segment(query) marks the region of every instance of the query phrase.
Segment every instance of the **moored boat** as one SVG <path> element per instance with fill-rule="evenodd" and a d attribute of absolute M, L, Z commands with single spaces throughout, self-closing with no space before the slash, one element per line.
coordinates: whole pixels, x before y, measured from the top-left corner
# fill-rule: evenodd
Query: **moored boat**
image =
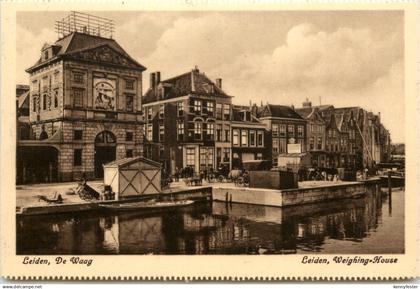
<path fill-rule="evenodd" d="M 100 204 L 99 206 L 103 208 L 116 211 L 137 210 L 145 210 L 164 209 L 168 209 L 187 206 L 191 205 L 195 202 L 191 200 L 182 200 L 180 201 L 160 201 L 138 202 L 123 203 L 113 204 Z"/>

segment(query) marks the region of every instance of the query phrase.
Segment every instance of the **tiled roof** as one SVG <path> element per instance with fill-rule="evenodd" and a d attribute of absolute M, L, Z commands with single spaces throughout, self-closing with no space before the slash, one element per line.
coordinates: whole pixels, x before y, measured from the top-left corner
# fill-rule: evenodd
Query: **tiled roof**
<path fill-rule="evenodd" d="M 313 112 L 313 108 L 311 107 L 306 107 L 304 108 L 298 108 L 294 110 L 301 116 L 301 117 L 305 119 Z"/>
<path fill-rule="evenodd" d="M 27 71 L 39 65 L 43 64 L 61 57 L 72 53 L 86 50 L 94 48 L 105 45 L 107 45 L 113 49 L 127 58 L 139 67 L 140 69 L 145 70 L 146 68 L 139 63 L 134 59 L 113 39 L 82 33 L 74 32 L 56 41 L 52 46 L 56 51 L 55 56 L 45 61 L 40 58 L 33 66 L 27 69 Z"/>
<path fill-rule="evenodd" d="M 260 117 L 274 117 L 289 118 L 302 120 L 303 118 L 295 111 L 290 107 L 289 106 L 277 105 L 267 104 L 264 109 L 261 113 Z"/>
<path fill-rule="evenodd" d="M 259 121 L 252 115 L 251 111 L 244 106 L 235 106 L 237 107 L 232 107 L 232 120 L 238 122 L 242 122 L 247 123 L 251 122 L 252 123 L 259 123 Z M 245 121 L 244 118 L 244 114 L 245 112 L 249 112 L 251 119 L 250 121 Z"/>
<path fill-rule="evenodd" d="M 228 95 L 212 81 L 203 73 L 200 73 L 198 69 L 195 69 L 190 72 L 185 73 L 175 77 L 161 81 L 157 86 L 157 88 L 149 88 L 146 92 L 143 97 L 143 102 L 144 104 L 152 102 L 159 100 L 159 88 L 162 87 L 164 91 L 163 99 L 168 99 L 191 94 L 196 94 L 230 98 L 231 96 Z"/>
<path fill-rule="evenodd" d="M 138 162 L 143 162 L 151 165 L 156 167 L 160 167 L 162 165 L 161 164 L 150 159 L 149 159 L 142 157 L 129 157 L 131 158 L 126 158 L 120 159 L 104 164 L 104 167 L 125 167 Z"/>
<path fill-rule="evenodd" d="M 22 94 L 18 96 L 18 108 L 29 108 L 29 91 L 27 91 Z"/>

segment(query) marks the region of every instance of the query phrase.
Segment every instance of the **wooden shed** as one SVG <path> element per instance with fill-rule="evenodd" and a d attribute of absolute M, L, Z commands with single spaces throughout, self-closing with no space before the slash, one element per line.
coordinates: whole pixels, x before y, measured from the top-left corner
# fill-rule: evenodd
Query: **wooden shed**
<path fill-rule="evenodd" d="M 114 161 L 103 165 L 104 171 L 104 186 L 110 186 L 113 192 L 115 192 L 116 200 L 120 199 L 129 198 L 150 194 L 156 194 L 161 193 L 161 164 L 143 157 L 134 157 L 132 158 L 126 158 Z"/>

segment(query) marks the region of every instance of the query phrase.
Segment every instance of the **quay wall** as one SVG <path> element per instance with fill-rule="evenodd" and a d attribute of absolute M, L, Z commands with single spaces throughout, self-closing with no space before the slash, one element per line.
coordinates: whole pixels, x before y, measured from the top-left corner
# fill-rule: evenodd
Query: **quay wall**
<path fill-rule="evenodd" d="M 223 187 L 213 188 L 213 200 L 222 201 L 226 201 L 234 203 L 240 203 L 273 206 L 278 206 L 278 207 L 308 204 L 338 199 L 351 198 L 363 195 L 365 194 L 365 184 L 358 182 L 351 182 L 353 183 L 341 184 L 335 184 L 313 188 L 307 188 L 280 190 L 271 190 L 255 188 L 234 187 L 224 188 Z"/>
<path fill-rule="evenodd" d="M 258 188 L 232 187 L 227 188 L 219 187 L 213 187 L 213 200 L 222 201 L 226 201 L 236 203 L 255 204 L 259 205 L 274 206 L 282 206 L 282 197 L 281 190 L 262 189 Z"/>
<path fill-rule="evenodd" d="M 160 198 L 164 201 L 173 200 L 185 200 L 187 199 L 197 201 L 212 201 L 212 191 L 211 187 L 195 187 L 184 190 L 167 191 L 162 194 L 148 195 L 143 197 L 128 199 L 123 201 L 119 200 L 119 201 L 114 200 L 106 201 L 89 202 L 65 204 L 51 204 L 39 206 L 35 206 L 21 207 L 17 214 L 18 215 L 33 215 L 54 214 L 74 212 L 89 211 L 100 209 L 100 204 L 105 204 L 122 203 L 133 202 L 150 199 Z"/>
<path fill-rule="evenodd" d="M 297 189 L 281 190 L 282 198 L 282 206 L 286 206 L 306 204 L 339 199 L 356 197 L 365 194 L 365 188 L 363 183 L 353 183 L 351 184 L 336 185 L 332 185 L 321 187 L 313 188 Z"/>

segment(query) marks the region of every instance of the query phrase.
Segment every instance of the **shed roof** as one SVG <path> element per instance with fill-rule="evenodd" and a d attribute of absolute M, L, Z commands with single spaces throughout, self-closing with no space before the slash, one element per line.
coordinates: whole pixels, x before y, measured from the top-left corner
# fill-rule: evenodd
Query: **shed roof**
<path fill-rule="evenodd" d="M 260 117 L 276 117 L 287 118 L 303 120 L 303 118 L 295 111 L 290 107 L 288 106 L 267 104 L 264 108 L 260 115 Z"/>
<path fill-rule="evenodd" d="M 142 157 L 131 157 L 129 158 L 125 158 L 117 160 L 114 161 L 103 165 L 104 167 L 109 168 L 113 167 L 116 168 L 120 168 L 128 166 L 134 163 L 141 162 L 143 162 L 156 167 L 159 168 L 161 167 L 161 164 L 150 159 L 149 159 Z"/>
<path fill-rule="evenodd" d="M 198 71 L 200 70 L 196 68 L 191 71 L 168 79 L 161 81 L 159 84 L 166 87 L 164 94 L 162 97 L 164 99 L 169 99 L 177 97 L 196 93 L 195 94 L 228 98 L 233 97 L 228 95 L 212 81 L 202 72 Z M 147 91 L 143 97 L 143 104 L 154 102 L 159 100 L 158 92 L 156 88 L 150 87 Z"/>

